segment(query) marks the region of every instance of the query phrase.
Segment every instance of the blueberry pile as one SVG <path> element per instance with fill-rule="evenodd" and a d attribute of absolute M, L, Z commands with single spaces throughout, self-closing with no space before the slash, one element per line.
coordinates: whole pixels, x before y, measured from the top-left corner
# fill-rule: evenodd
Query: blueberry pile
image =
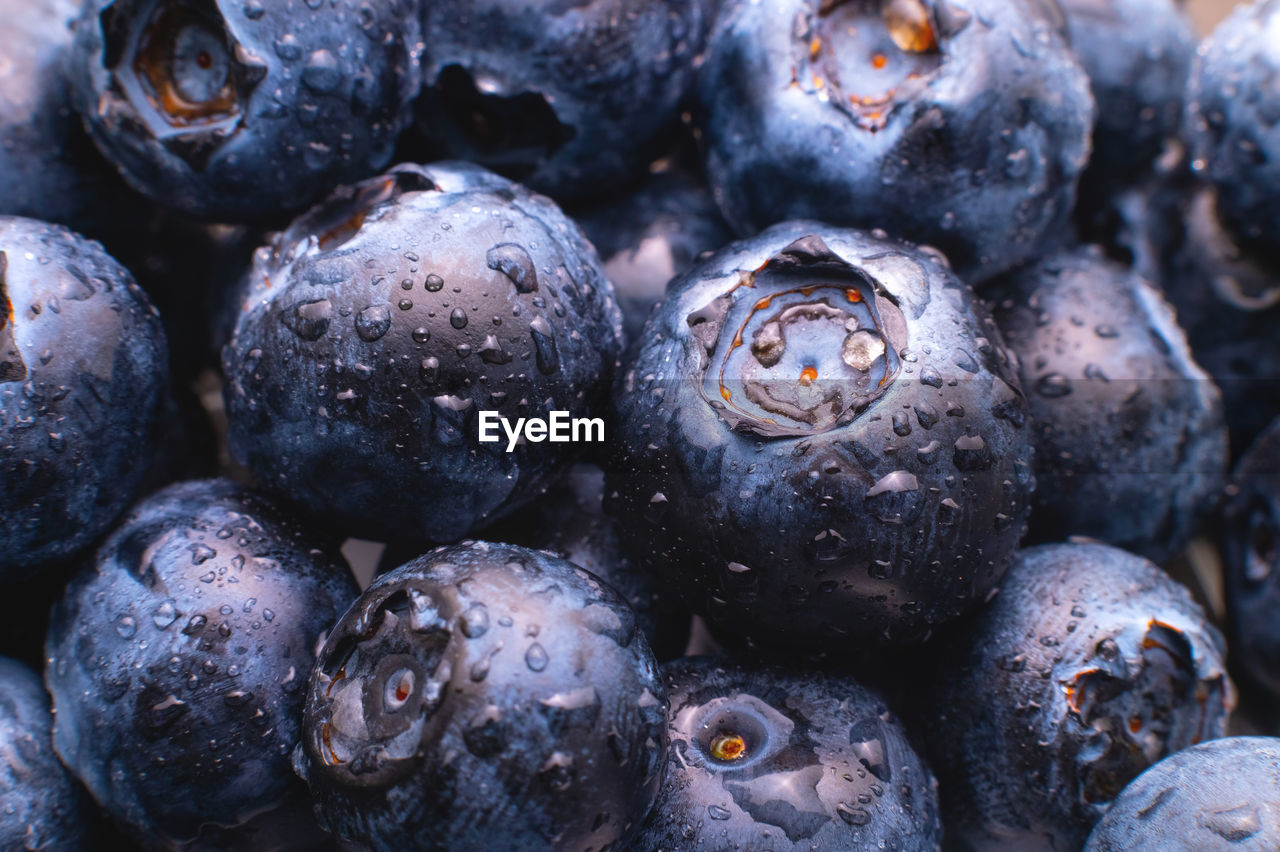
<path fill-rule="evenodd" d="M 0 850 L 668 852 L 1258 850 L 1280 849 L 1280 0 L 1244 1 L 1200 44 L 1179 0 L 0 0 L 0 595 Z"/>

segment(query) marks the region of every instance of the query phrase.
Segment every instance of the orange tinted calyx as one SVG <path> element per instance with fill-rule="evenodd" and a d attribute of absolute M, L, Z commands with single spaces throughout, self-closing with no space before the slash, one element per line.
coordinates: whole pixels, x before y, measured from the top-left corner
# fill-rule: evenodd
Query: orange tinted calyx
<path fill-rule="evenodd" d="M 886 56 L 881 53 L 875 53 L 872 58 L 872 66 L 877 70 L 881 70 L 885 68 L 888 61 Z"/>
<path fill-rule="evenodd" d="M 237 96 L 230 76 L 223 82 L 219 90 L 203 101 L 193 101 L 181 91 L 179 82 L 175 78 L 175 41 L 184 26 L 195 26 L 183 5 L 175 3 L 161 10 L 144 31 L 132 64 L 133 70 L 149 89 L 150 101 L 170 125 L 181 126 L 234 115 L 238 110 Z M 209 71 L 214 65 L 214 57 L 206 51 L 200 51 L 193 59 L 198 68 Z"/>
<path fill-rule="evenodd" d="M 719 734 L 712 741 L 710 745 L 710 754 L 717 760 L 729 762 L 738 760 L 746 756 L 746 743 L 740 735 L 734 734 Z"/>
<path fill-rule="evenodd" d="M 912 53 L 922 53 L 938 50 L 936 35 L 931 24 L 928 10 L 920 0 L 891 0 L 883 7 L 882 14 L 884 22 L 890 36 L 899 49 Z"/>
<path fill-rule="evenodd" d="M 815 367 L 811 366 L 806 366 L 801 370 L 800 381 L 801 385 L 808 387 L 818 377 L 818 373 Z"/>

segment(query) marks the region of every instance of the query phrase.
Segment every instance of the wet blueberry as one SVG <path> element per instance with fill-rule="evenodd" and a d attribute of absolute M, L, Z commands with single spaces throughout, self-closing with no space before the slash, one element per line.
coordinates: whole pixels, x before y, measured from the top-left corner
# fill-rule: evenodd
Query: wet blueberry
<path fill-rule="evenodd" d="M 1089 837 L 1083 852 L 1136 852 L 1157 848 L 1171 852 L 1260 852 L 1280 847 L 1280 778 L 1280 739 L 1265 737 L 1234 737 L 1207 742 L 1179 752 L 1151 767 L 1126 787 Z"/>
<path fill-rule="evenodd" d="M 1187 94 L 1187 134 L 1197 169 L 1217 192 L 1219 212 L 1233 235 L 1257 249 L 1274 251 L 1280 244 L 1280 88 L 1275 83 L 1280 70 L 1280 0 L 1261 0 L 1239 6 L 1202 45 L 1192 71 Z"/>
<path fill-rule="evenodd" d="M 713 0 L 579 0 L 531 5 L 515 0 L 497 0 L 478 5 L 470 0 L 435 0 L 423 3 L 426 46 L 423 58 L 424 89 L 416 110 L 431 156 L 470 160 L 556 197 L 598 196 L 639 174 L 665 144 L 672 126 L 678 123 L 678 108 L 692 81 L 695 58 L 701 50 L 712 13 Z"/>
<path fill-rule="evenodd" d="M 61 758 L 111 816 L 136 839 L 157 847 L 207 844 L 208 848 L 303 849 L 319 838 L 305 790 L 290 770 L 290 753 L 298 741 L 306 682 L 320 640 L 358 591 L 334 544 L 289 519 L 264 498 L 224 479 L 174 485 L 139 503 L 69 587 L 50 620 L 45 677 L 56 708 L 54 743 Z"/>
<path fill-rule="evenodd" d="M 636 360 L 614 389 L 619 421 L 609 480 L 610 506 L 635 557 L 683 594 L 694 611 L 734 633 L 756 634 L 767 643 L 827 647 L 833 640 L 916 641 L 985 597 L 998 582 L 1024 529 L 1033 482 L 1026 402 L 998 332 L 969 289 L 926 251 L 870 235 L 801 221 L 782 225 L 722 250 L 676 280 L 646 327 Z"/>
<path fill-rule="evenodd" d="M 1071 47 L 1089 77 L 1097 108 L 1091 159 L 1081 185 L 1081 195 L 1093 199 L 1106 197 L 1144 173 L 1161 153 L 1167 139 L 1179 135 L 1186 84 L 1197 41 L 1181 0 L 1060 0 L 1070 31 Z"/>
<path fill-rule="evenodd" d="M 53 719 L 49 698 L 38 675 L 18 662 L 0 656 L 0 848 L 8 850 L 77 850 L 86 847 L 91 818 L 80 788 L 59 761 L 52 742 Z"/>
<path fill-rule="evenodd" d="M 1036 433 L 1036 490 L 1031 517 L 1031 534 L 1039 541 L 1059 541 L 1071 535 L 1089 536 L 1164 562 L 1185 545 L 1222 487 L 1227 461 L 1227 439 L 1220 394 L 1206 373 L 1195 363 L 1170 307 L 1153 286 L 1090 247 L 1050 256 L 1015 273 L 990 292 L 996 320 L 1010 349 L 1017 355 Z"/>
<path fill-rule="evenodd" d="M 432 552 L 376 579 L 330 633 L 312 674 L 296 768 L 308 780 L 321 820 L 338 836 L 375 850 L 606 849 L 646 812 L 660 784 L 666 703 L 653 658 L 626 602 L 592 575 L 556 557 L 509 545 L 466 543 Z"/>
<path fill-rule="evenodd" d="M 1278 418 L 1262 433 L 1236 467 L 1231 490 L 1231 499 L 1225 510 L 1223 550 L 1232 657 L 1234 663 L 1247 673 L 1249 680 L 1262 685 L 1273 694 L 1280 696 L 1280 621 L 1274 617 L 1280 602 L 1280 422 Z"/>
<path fill-rule="evenodd" d="M 451 542 L 535 497 L 585 444 L 522 441 L 513 451 L 500 423 L 489 423 L 493 443 L 480 443 L 480 412 L 496 412 L 510 423 L 563 410 L 575 417 L 596 416 L 621 348 L 621 319 L 610 285 L 579 229 L 548 200 L 474 166 L 448 164 L 426 167 L 406 166 L 343 191 L 298 220 L 257 256 L 233 341 L 224 350 L 231 453 L 251 468 L 263 483 L 371 538 Z"/>
<path fill-rule="evenodd" d="M 883 228 L 895 236 L 933 244 L 945 252 L 963 279 L 973 284 L 1033 257 L 1046 236 L 1056 236 L 1071 215 L 1077 179 L 1087 160 L 1094 112 L 1086 76 L 1066 46 L 1058 5 L 985 0 L 955 3 L 950 0 L 765 0 L 723 3 L 698 80 L 709 176 L 727 220 L 743 234 L 785 219 L 810 218 L 861 228 Z"/>
<path fill-rule="evenodd" d="M 694 657 L 668 663 L 662 670 L 669 696 L 667 777 L 653 811 L 630 839 L 628 848 L 643 852 L 675 852 L 688 849 L 725 850 L 769 849 L 775 852 L 870 849 L 937 850 L 941 838 L 935 778 L 911 746 L 900 723 L 877 696 L 849 678 L 778 666 L 749 665 L 720 657 Z"/>
<path fill-rule="evenodd" d="M 603 260 L 605 272 L 614 286 L 623 315 L 627 340 L 637 340 L 653 305 L 662 298 L 668 281 L 691 267 L 700 254 L 717 249 L 729 242 L 732 236 L 709 190 L 696 175 L 681 169 L 672 169 L 652 177 L 633 193 L 580 212 L 575 217 Z"/>
<path fill-rule="evenodd" d="M 156 312 L 128 272 L 104 252 L 102 247 L 58 226 L 20 218 L 0 217 L 0 482 L 0 583 L 36 574 L 44 565 L 73 555 L 102 533 L 137 494 L 147 467 L 141 463 L 167 383 L 166 345 Z"/>
<path fill-rule="evenodd" d="M 1223 734 L 1235 691 L 1225 672 L 1223 638 L 1186 591 L 1148 561 L 1104 545 L 1080 543 L 1039 547 L 1021 552 L 991 606 L 945 648 L 928 701 L 937 712 L 927 729 L 932 763 L 939 776 L 945 825 L 974 850 L 1076 850 L 1122 788 L 1148 767 L 1175 751 Z"/>
<path fill-rule="evenodd" d="M 240 0 L 89 0 L 77 25 L 76 51 L 72 66 L 73 99 L 96 143 L 137 189 L 160 203 L 198 217 L 220 221 L 266 220 L 300 209 L 339 182 L 360 179 L 387 165 L 397 136 L 410 117 L 410 103 L 419 85 L 418 57 L 421 35 L 417 0 L 257 3 Z"/>

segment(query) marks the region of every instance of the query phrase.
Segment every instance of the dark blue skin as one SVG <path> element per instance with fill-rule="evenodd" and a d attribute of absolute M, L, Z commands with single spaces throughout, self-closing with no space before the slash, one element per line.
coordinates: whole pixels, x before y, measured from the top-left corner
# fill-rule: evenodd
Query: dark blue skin
<path fill-rule="evenodd" d="M 1020 552 L 993 603 L 969 625 L 949 638 L 921 706 L 930 708 L 930 724 L 922 728 L 929 741 L 931 762 L 940 779 L 944 825 L 973 851 L 1016 849 L 1025 852 L 1078 850 L 1113 798 L 1138 774 L 1170 753 L 1223 734 L 1235 693 L 1224 667 L 1225 643 L 1187 591 L 1147 560 L 1098 543 L 1041 546 Z"/>
<path fill-rule="evenodd" d="M 657 659 L 661 662 L 683 656 L 690 636 L 690 614 L 679 603 L 677 595 L 661 587 L 653 575 L 645 571 L 629 557 L 622 546 L 615 521 L 604 513 L 605 476 L 601 469 L 592 464 L 578 463 L 571 468 L 566 478 L 525 509 L 486 533 L 498 539 L 556 553 L 607 582 L 627 600 Z"/>
<path fill-rule="evenodd" d="M 700 53 L 713 12 L 713 0 L 580 0 L 530 5 L 520 0 L 433 0 L 423 3 L 423 93 L 417 105 L 418 123 L 432 158 L 455 158 L 475 162 L 558 198 L 599 196 L 640 175 L 650 160 L 662 152 L 679 117 L 679 106 L 693 82 L 695 57 Z"/>
<path fill-rule="evenodd" d="M 135 841 L 150 849 L 307 849 L 321 837 L 304 790 L 290 770 L 290 753 L 298 741 L 306 680 L 322 637 L 359 592 L 333 541 L 296 523 L 265 498 L 225 479 L 178 484 L 139 503 L 72 583 L 50 619 L 45 676 L 56 710 L 54 743 L 59 755 L 99 803 Z"/>
<path fill-rule="evenodd" d="M 19 662 L 0 656 L 0 815 L 0 848 L 7 850 L 45 850 L 67 852 L 88 848 L 86 831 L 92 823 L 81 789 L 59 761 L 52 742 L 53 719 L 49 698 L 38 675 Z"/>
<path fill-rule="evenodd" d="M 1280 622 L 1274 617 L 1280 602 L 1280 419 L 1276 419 L 1258 438 L 1236 466 L 1230 500 L 1224 511 L 1223 549 L 1232 659 L 1252 683 L 1260 685 L 1274 696 L 1280 696 Z"/>
<path fill-rule="evenodd" d="M 611 848 L 649 807 L 661 783 L 667 705 L 654 659 L 629 607 L 619 595 L 588 572 L 549 554 L 509 545 L 469 542 L 436 550 L 375 579 L 331 632 L 313 670 L 295 768 L 309 783 L 320 819 L 337 836 L 372 850 L 558 850 L 578 852 Z"/>
<path fill-rule="evenodd" d="M 397 135 L 410 119 L 410 103 L 419 88 L 418 51 L 421 38 L 417 0 L 306 2 L 299 0 L 87 0 L 76 28 L 76 51 L 72 68 L 73 99 L 97 145 L 134 187 L 157 202 L 199 218 L 216 221 L 268 221 L 302 208 L 340 182 L 361 179 L 389 163 Z"/>
<path fill-rule="evenodd" d="M 1196 38 L 1182 0 L 1059 0 L 1067 18 L 1071 47 L 1089 77 L 1097 112 L 1090 163 L 1081 184 L 1081 196 L 1093 204 L 1143 175 L 1160 154 L 1167 139 L 1179 135 L 1186 83 L 1196 48 Z"/>
<path fill-rule="evenodd" d="M 478 410 L 492 410 L 512 419 L 568 410 L 575 417 L 598 415 L 622 347 L 621 316 L 598 258 L 579 230 L 550 200 L 473 165 L 439 164 L 427 167 L 405 166 L 340 193 L 299 220 L 257 255 L 234 337 L 224 351 L 230 453 L 254 472 L 260 482 L 365 538 L 414 542 L 457 540 L 536 497 L 572 460 L 582 444 L 526 443 L 507 453 L 507 441 L 479 443 Z"/>
<path fill-rule="evenodd" d="M 1064 229 L 1074 205 L 1076 182 L 1087 161 L 1094 113 L 1087 77 L 1066 47 L 1058 5 L 997 0 L 876 0 L 827 3 L 820 0 L 727 0 L 722 7 L 698 81 L 708 174 L 726 219 L 743 235 L 778 221 L 812 218 L 846 226 L 884 229 L 893 235 L 936 246 L 948 256 L 961 278 L 973 285 L 1034 257 L 1043 241 Z"/>
<path fill-rule="evenodd" d="M 58 226 L 20 218 L 0 217 L 0 482 L 0 518 L 0 584 L 32 576 L 48 564 L 72 556 L 101 534 L 137 494 L 147 467 L 143 463 L 160 401 L 167 389 L 167 350 L 158 315 L 129 273 L 95 244 Z"/>
<path fill-rule="evenodd" d="M 1036 491 L 1031 518 L 1031 537 L 1036 542 L 1060 541 L 1071 535 L 1089 536 L 1165 563 L 1187 543 L 1224 484 L 1227 464 L 1227 437 L 1220 392 L 1194 360 L 1170 307 L 1152 285 L 1091 247 L 1053 255 L 1016 272 L 986 292 L 1005 340 L 1018 359 L 1036 433 Z"/>
<path fill-rule="evenodd" d="M 634 193 L 579 212 L 574 216 L 602 258 L 606 274 L 613 284 L 622 311 L 627 340 L 637 340 L 654 304 L 662 298 L 669 280 L 689 269 L 703 252 L 714 251 L 733 239 L 708 188 L 698 176 L 677 167 L 650 178 Z"/>
<path fill-rule="evenodd" d="M 750 240 L 732 244 L 675 280 L 646 326 L 635 362 L 614 388 L 618 422 L 609 474 L 608 503 L 633 557 L 681 593 L 691 609 L 729 632 L 756 636 L 764 644 L 822 650 L 853 640 L 884 644 L 916 642 L 986 597 L 998 583 L 1024 530 L 1033 486 L 1030 427 L 1024 421 L 1028 405 L 996 327 L 973 295 L 932 254 L 903 243 L 811 222 L 779 225 Z"/>
<path fill-rule="evenodd" d="M 1269 737 L 1232 737 L 1201 744 L 1168 757 L 1139 776 L 1122 793 L 1088 838 L 1083 852 L 1137 852 L 1156 848 L 1170 852 L 1266 852 L 1280 847 L 1280 775 L 1280 739 Z"/>
<path fill-rule="evenodd" d="M 1233 454 L 1240 455 L 1272 418 L 1280 414 L 1280 336 L 1276 332 L 1280 319 L 1280 263 L 1274 251 L 1254 251 L 1234 238 L 1218 216 L 1218 196 L 1211 187 L 1189 190 L 1178 209 L 1182 223 L 1181 238 L 1174 243 L 1163 284 L 1198 361 L 1222 391 Z"/>
<path fill-rule="evenodd" d="M 910 744 L 905 730 L 880 698 L 851 679 L 787 666 L 750 664 L 727 657 L 691 657 L 667 663 L 662 670 L 671 707 L 668 717 L 667 777 L 654 809 L 628 840 L 627 849 L 637 852 L 683 852 L 694 848 L 708 852 L 795 852 L 879 849 L 916 852 L 940 849 L 941 832 L 935 778 Z"/>
<path fill-rule="evenodd" d="M 1275 82 L 1280 70 L 1280 0 L 1261 0 L 1240 6 L 1204 41 L 1192 71 L 1188 89 L 1186 133 L 1198 173 L 1217 191 L 1220 215 L 1233 235 L 1259 252 L 1274 252 L 1280 245 L 1280 89 Z"/>
<path fill-rule="evenodd" d="M 0 213 L 55 222 L 97 239 L 107 240 L 115 252 L 131 242 L 128 234 L 147 213 L 147 205 L 130 190 L 92 144 L 69 100 L 67 66 L 73 40 L 70 22 L 78 15 L 81 5 L 77 0 L 3 0 L 0 4 L 0 44 L 4 45 L 5 66 L 0 76 Z"/>

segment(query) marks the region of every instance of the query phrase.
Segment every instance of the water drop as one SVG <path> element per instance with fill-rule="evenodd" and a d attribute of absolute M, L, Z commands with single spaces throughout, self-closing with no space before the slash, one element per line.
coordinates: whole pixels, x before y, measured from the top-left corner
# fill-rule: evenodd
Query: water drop
<path fill-rule="evenodd" d="M 301 339 L 307 341 L 315 341 L 327 332 L 332 312 L 332 305 L 328 299 L 323 299 L 296 303 L 281 315 L 283 323 Z"/>
<path fill-rule="evenodd" d="M 481 604 L 476 604 L 461 615 L 460 623 L 462 631 L 466 637 L 474 639 L 484 635 L 490 627 L 490 618 L 486 607 Z"/>
<path fill-rule="evenodd" d="M 1036 384 L 1036 391 L 1042 396 L 1048 398 L 1060 398 L 1071 394 L 1072 388 L 1069 380 L 1061 374 L 1054 372 L 1041 377 Z"/>
<path fill-rule="evenodd" d="M 157 629 L 165 629 L 169 626 L 177 619 L 178 615 L 172 601 L 165 601 L 155 610 L 152 616 L 153 623 Z"/>
<path fill-rule="evenodd" d="M 486 261 L 489 268 L 502 272 L 515 285 L 517 292 L 528 293 L 538 289 L 538 281 L 534 264 L 528 252 L 517 244 L 505 243 L 494 246 L 487 252 Z"/>
<path fill-rule="evenodd" d="M 558 349 L 551 326 L 543 316 L 537 316 L 530 324 L 530 331 L 535 347 L 536 362 L 539 370 L 544 374 L 550 374 L 556 372 L 560 366 Z"/>
<path fill-rule="evenodd" d="M 386 305 L 373 305 L 365 308 L 358 313 L 355 320 L 355 325 L 357 333 L 361 339 L 367 342 L 374 342 L 381 338 L 388 332 L 391 322 L 390 308 Z"/>
<path fill-rule="evenodd" d="M 540 672 L 545 669 L 549 661 L 548 654 L 541 644 L 534 642 L 527 650 L 525 656 L 525 661 L 529 669 L 535 672 Z"/>

